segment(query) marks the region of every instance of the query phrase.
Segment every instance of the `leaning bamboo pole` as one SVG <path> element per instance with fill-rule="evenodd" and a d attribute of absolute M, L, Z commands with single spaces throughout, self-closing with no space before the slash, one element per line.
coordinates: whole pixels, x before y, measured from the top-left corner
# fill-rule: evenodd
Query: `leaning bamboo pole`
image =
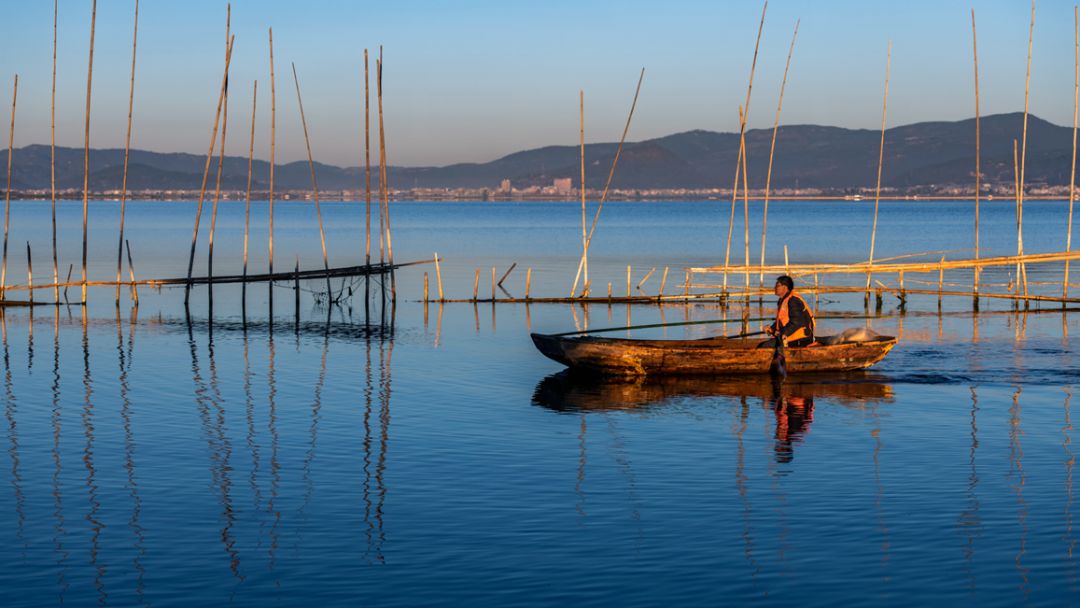
<path fill-rule="evenodd" d="M 56 209 L 55 150 L 55 109 L 56 87 L 57 41 L 58 0 L 54 0 L 54 23 L 52 79 L 51 89 L 50 128 L 50 181 L 51 203 L 52 248 L 54 295 L 54 303 L 59 305 L 59 287 L 57 246 Z"/>
<path fill-rule="evenodd" d="M 82 275 L 81 304 L 86 305 L 87 257 L 88 190 L 89 172 L 90 113 L 94 39 L 96 20 L 96 0 L 92 1 L 92 15 L 89 51 L 85 119 L 84 140 L 84 166 L 83 199 L 82 248 Z"/>
<path fill-rule="evenodd" d="M 742 143 L 746 127 L 746 120 L 741 120 L 740 125 L 740 151 L 738 156 L 733 189 L 725 256 L 725 266 L 729 266 L 730 258 L 730 252 L 735 210 L 738 193 L 738 183 L 740 175 L 741 165 L 746 162 L 745 156 L 742 151 Z M 745 118 L 748 119 L 752 87 L 761 36 L 768 2 L 764 2 L 755 45 L 745 104 Z M 727 277 L 725 276 L 723 285 L 727 286 Z"/>
<path fill-rule="evenodd" d="M 1077 159 L 1077 141 L 1078 113 L 1080 113 L 1080 8 L 1074 6 L 1074 116 L 1072 142 L 1072 158 L 1070 174 L 1069 205 L 1066 247 L 1066 252 L 1071 251 L 1071 239 L 1074 201 L 1075 201 L 1075 170 Z M 1068 297 L 1069 277 L 1069 262 L 1065 261 L 1065 266 L 1063 284 L 1063 297 Z"/>
<path fill-rule="evenodd" d="M 222 117 L 222 125 L 218 163 L 215 181 L 215 191 L 212 206 L 210 228 L 208 238 L 208 251 L 207 266 L 208 276 L 212 281 L 213 273 L 213 262 L 214 240 L 216 229 L 217 210 L 221 192 L 221 182 L 223 170 L 227 132 L 228 110 L 228 80 L 226 79 Z M 226 43 L 226 53 L 228 56 L 231 28 L 231 4 L 227 4 Z M 208 291 L 209 304 L 212 310 L 213 298 L 212 282 Z"/>
<path fill-rule="evenodd" d="M 249 158 L 245 202 L 245 215 L 243 249 L 243 275 L 246 276 L 248 268 L 248 255 L 251 199 L 251 186 L 253 167 L 253 156 L 255 136 L 257 93 L 257 80 L 255 80 L 253 86 L 253 98 L 249 154 Z M 246 300 L 246 282 L 242 292 Z"/>
<path fill-rule="evenodd" d="M 590 226 L 585 249 L 588 250 L 595 232 L 602 209 L 606 200 L 621 153 L 630 125 L 642 84 L 645 71 L 644 66 L 641 71 L 628 117 L 613 159 L 609 174 L 600 198 L 596 212 Z M 585 259 L 581 259 L 575 277 L 572 293 L 576 292 Z"/>
<path fill-rule="evenodd" d="M 387 252 L 387 260 L 391 268 L 390 274 L 391 280 L 391 300 L 396 301 L 396 278 L 393 269 L 394 263 L 391 233 L 391 220 L 389 204 L 389 192 L 387 183 L 388 173 L 382 98 L 382 71 L 383 65 L 382 48 L 380 45 L 380 55 L 377 64 L 377 96 L 379 120 L 379 134 L 380 156 L 380 187 L 382 194 L 382 202 L 381 206 L 384 210 L 386 248 Z"/>
<path fill-rule="evenodd" d="M 880 197 L 881 181 L 887 110 L 888 88 L 891 65 L 891 40 L 887 49 L 887 60 L 885 84 L 885 89 L 883 99 L 883 107 L 879 148 L 879 160 L 877 171 L 874 212 L 869 262 L 872 267 L 876 241 L 876 229 L 878 221 L 878 217 Z M 868 270 L 866 284 L 868 294 L 869 291 L 872 271 Z"/>
<path fill-rule="evenodd" d="M 747 149 L 745 137 L 745 132 L 740 137 L 740 147 L 744 161 L 742 164 L 742 186 L 744 217 L 744 265 L 750 266 L 749 227 L 749 206 L 747 166 Z M 750 273 L 744 273 L 745 285 L 745 289 L 749 291 L 750 277 Z M 744 116 L 741 116 L 741 123 L 745 125 L 746 121 Z"/>
<path fill-rule="evenodd" d="M 1019 176 L 1017 191 L 1018 237 L 1018 254 L 1023 256 L 1023 236 L 1022 232 L 1023 196 L 1025 177 L 1026 145 L 1029 108 L 1030 77 L 1032 56 L 1033 34 L 1035 19 L 1035 0 L 1031 1 L 1031 17 L 1029 29 L 1029 39 L 1025 85 L 1025 99 L 1021 151 L 1020 155 Z M 1021 263 L 1019 271 L 1022 276 L 1024 294 L 1027 295 L 1027 284 L 1026 267 Z"/>
<path fill-rule="evenodd" d="M 194 225 L 187 272 L 188 278 L 192 276 L 195 251 L 202 210 L 205 199 L 206 187 L 220 120 L 225 96 L 227 91 L 228 73 L 235 36 L 229 42 L 226 54 L 226 59 L 213 128 L 202 180 Z M 188 302 L 190 293 L 190 283 L 185 289 L 185 306 Z"/>
<path fill-rule="evenodd" d="M 309 165 L 321 245 L 325 271 L 329 272 L 328 258 L 325 234 L 321 212 L 320 198 L 313 161 L 308 132 L 295 63 L 293 63 L 292 67 L 298 100 L 298 104 L 301 117 Z M 328 302 L 332 302 L 333 296 L 329 275 L 326 280 Z"/>
<path fill-rule="evenodd" d="M 973 7 L 971 11 L 973 42 L 973 55 L 975 102 L 975 115 L 976 137 L 975 141 L 976 153 L 975 163 L 974 228 L 974 254 L 976 259 L 980 257 L 979 220 L 980 187 L 981 171 L 980 163 L 981 155 L 981 135 L 979 89 L 977 44 L 975 14 Z M 974 273 L 973 290 L 977 295 L 979 291 L 979 271 L 976 267 Z"/>
<path fill-rule="evenodd" d="M 770 198 L 772 170 L 780 116 L 788 72 L 801 18 L 796 22 L 786 62 L 781 86 L 771 142 L 767 172 L 763 206 L 763 218 L 761 244 L 760 264 L 764 267 L 765 259 L 767 228 L 768 208 Z M 760 273 L 759 278 L 759 285 L 764 285 L 764 273 Z"/>
<path fill-rule="evenodd" d="M 13 149 L 13 138 L 15 119 L 18 83 L 18 77 L 16 73 L 14 81 L 10 128 L 9 129 L 9 143 L 7 159 L 7 185 L 5 193 L 5 203 L 2 265 L 0 265 L 0 301 L 6 300 L 6 278 L 9 226 L 10 220 L 10 204 Z"/>
<path fill-rule="evenodd" d="M 119 230 L 117 265 L 117 286 L 115 294 L 115 303 L 119 307 L 120 295 L 120 287 L 123 259 L 124 231 L 127 193 L 127 184 L 131 136 L 136 59 L 137 41 L 139 0 L 135 0 L 134 30 L 133 35 L 132 60 L 129 93 L 129 103 L 123 170 Z"/>
<path fill-rule="evenodd" d="M 584 280 L 582 292 L 583 297 L 587 297 L 589 290 L 588 263 L 587 256 L 588 251 L 587 246 L 588 242 L 587 231 L 586 201 L 585 166 L 584 121 L 584 111 L 583 90 L 579 90 L 579 118 L 580 140 L 580 173 L 581 179 L 580 183 L 581 207 L 582 257 Z M 573 297 L 577 282 L 569 295 Z"/>

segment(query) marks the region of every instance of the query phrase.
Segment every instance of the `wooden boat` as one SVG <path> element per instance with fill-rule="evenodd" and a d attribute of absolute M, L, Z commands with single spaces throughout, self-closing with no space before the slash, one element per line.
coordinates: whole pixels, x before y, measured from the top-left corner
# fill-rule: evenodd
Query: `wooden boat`
<path fill-rule="evenodd" d="M 659 375 L 698 375 L 765 374 L 769 372 L 774 356 L 774 349 L 757 347 L 761 340 L 718 337 L 699 340 L 653 340 L 619 339 L 588 336 L 572 337 L 532 333 L 531 338 L 542 354 L 573 369 L 609 375 L 634 376 Z M 878 336 L 868 341 L 843 343 L 832 345 L 817 344 L 805 347 L 785 349 L 787 373 L 832 372 L 865 369 L 882 360 L 897 343 L 896 337 Z"/>

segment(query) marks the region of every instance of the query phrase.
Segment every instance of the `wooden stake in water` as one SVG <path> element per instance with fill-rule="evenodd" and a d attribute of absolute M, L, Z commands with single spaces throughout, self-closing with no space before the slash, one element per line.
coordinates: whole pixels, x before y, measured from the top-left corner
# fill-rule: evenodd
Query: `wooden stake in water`
<path fill-rule="evenodd" d="M 441 271 L 438 254 L 436 252 L 434 256 L 437 278 L 437 283 L 439 298 L 441 302 L 444 298 L 441 276 Z"/>
<path fill-rule="evenodd" d="M 530 294 L 532 269 L 530 266 L 527 270 L 526 278 L 525 291 L 525 299 L 527 302 L 530 298 Z M 609 284 L 609 298 L 610 296 L 610 282 Z"/>
<path fill-rule="evenodd" d="M 973 7 L 971 10 L 973 41 L 975 104 L 976 143 L 975 176 L 975 193 L 974 202 L 975 206 L 974 245 L 974 256 L 977 261 L 980 256 L 979 225 L 979 214 L 981 169 L 980 165 L 981 157 L 981 135 L 978 66 L 977 44 L 975 14 Z M 977 265 L 974 269 L 974 277 L 973 292 L 978 295 L 979 288 L 980 269 Z"/>
<path fill-rule="evenodd" d="M 631 265 L 628 265 L 627 267 L 626 290 L 626 294 L 628 298 L 632 295 L 631 288 Z"/>
<path fill-rule="evenodd" d="M 746 121 L 748 119 L 753 81 L 761 36 L 768 2 L 764 3 L 755 46 L 749 80 L 745 104 L 745 120 L 740 121 L 740 152 L 738 156 L 733 191 L 725 258 L 725 268 L 729 266 L 731 242 L 739 178 L 742 164 L 746 162 L 745 156 L 742 152 L 742 142 L 745 135 Z M 724 279 L 724 291 L 727 287 L 727 276 L 725 272 Z"/>
<path fill-rule="evenodd" d="M 664 269 L 659 289 L 658 296 L 663 296 L 664 289 L 665 287 L 669 269 L 666 265 Z"/>
<path fill-rule="evenodd" d="M 14 81 L 11 116 L 9 132 L 9 143 L 7 159 L 7 184 L 5 195 L 4 227 L 2 264 L 0 264 L 0 301 L 6 299 L 6 277 L 8 242 L 10 215 L 10 204 L 13 149 L 13 138 L 16 110 L 18 78 L 15 74 Z"/>
<path fill-rule="evenodd" d="M 1074 6 L 1074 116 L 1072 142 L 1072 157 L 1070 177 L 1069 204 L 1066 252 L 1071 252 L 1071 238 L 1074 202 L 1075 198 L 1075 170 L 1077 159 L 1077 139 L 1078 117 L 1080 113 L 1080 9 Z M 1063 286 L 1063 297 L 1068 297 L 1069 279 L 1069 261 L 1066 259 Z"/>
<path fill-rule="evenodd" d="M 130 243 L 126 240 L 125 242 L 127 253 L 129 273 L 129 277 L 131 282 L 132 292 L 132 299 L 134 306 L 138 306 L 139 301 L 136 282 L 134 265 L 133 264 Z"/>
<path fill-rule="evenodd" d="M 774 121 L 774 127 L 771 141 L 765 188 L 763 206 L 763 218 L 761 244 L 760 266 L 764 266 L 765 260 L 768 208 L 770 197 L 772 172 L 775 148 L 778 132 L 779 121 L 790 63 L 801 19 L 796 22 L 790 46 L 779 95 L 778 105 Z M 759 275 L 759 286 L 764 286 L 764 274 L 762 271 Z"/>
<path fill-rule="evenodd" d="M 188 281 L 185 287 L 185 306 L 188 302 L 190 293 L 195 250 L 205 195 L 206 187 L 215 144 L 217 140 L 217 134 L 227 87 L 229 66 L 235 36 L 230 40 L 226 55 L 226 61 L 219 94 L 219 98 L 208 152 L 204 167 L 204 174 L 202 180 L 194 225 L 188 265 L 187 276 Z"/>
<path fill-rule="evenodd" d="M 302 122 L 313 190 L 324 265 L 324 269 L 327 273 L 326 280 L 328 302 L 332 302 L 333 296 L 330 281 L 327 248 L 321 213 L 320 197 L 316 179 L 308 133 L 295 64 L 293 63 L 292 68 Z"/>
<path fill-rule="evenodd" d="M 207 285 L 208 289 L 208 298 L 211 311 L 213 304 L 213 262 L 214 240 L 216 229 L 216 219 L 221 190 L 221 180 L 223 171 L 225 147 L 227 136 L 228 106 L 228 82 L 226 78 L 226 84 L 222 114 L 222 125 L 219 157 L 215 183 L 215 189 L 212 207 L 211 220 L 208 241 L 208 276 L 210 280 Z M 226 50 L 228 56 L 231 25 L 231 4 L 227 4 Z"/>
<path fill-rule="evenodd" d="M 55 152 L 55 108 L 56 86 L 57 40 L 58 0 L 54 0 L 54 19 L 53 56 L 50 117 L 50 173 L 52 244 L 52 248 L 54 296 L 54 303 L 58 305 L 59 301 L 58 259 L 57 250 L 56 195 Z"/>
<path fill-rule="evenodd" d="M 875 203 L 869 260 L 869 264 L 873 265 L 876 240 L 876 228 L 878 220 L 878 216 L 880 197 L 882 167 L 883 163 L 883 155 L 887 109 L 888 90 L 891 62 L 891 40 L 888 45 L 887 54 L 887 60 L 881 129 L 881 134 L 879 148 L 879 161 L 877 171 L 877 175 L 875 195 Z M 866 290 L 869 292 L 871 281 L 871 272 L 867 271 L 867 277 Z"/>
<path fill-rule="evenodd" d="M 31 304 L 34 300 L 33 279 L 32 259 L 30 242 L 26 241 L 27 268 L 28 280 L 28 297 Z"/>
<path fill-rule="evenodd" d="M 389 202 L 387 154 L 386 150 L 382 98 L 382 70 L 383 66 L 382 49 L 380 45 L 380 55 L 377 65 L 377 97 L 379 120 L 380 170 L 380 188 L 382 192 L 382 201 L 381 206 L 384 210 L 386 248 L 387 246 L 387 259 L 390 265 L 391 287 L 391 300 L 396 302 L 396 286 L 395 272 L 393 266 L 393 255 L 391 234 L 390 207 Z"/>
<path fill-rule="evenodd" d="M 1017 286 L 1018 288 L 1021 274 L 1022 238 L 1022 207 L 1020 173 L 1020 165 L 1017 139 L 1014 138 L 1013 147 L 1014 173 L 1014 191 L 1017 228 L 1018 235 L 1017 240 L 1017 249 L 1018 247 L 1016 270 Z"/>
<path fill-rule="evenodd" d="M 123 169 L 119 231 L 117 264 L 115 302 L 119 307 L 120 293 L 120 285 L 122 273 L 125 215 L 127 192 L 127 183 L 132 125 L 133 101 L 135 76 L 137 41 L 139 0 L 135 0 L 135 8 L 132 59 L 129 93 L 128 116 Z"/>
<path fill-rule="evenodd" d="M 94 41 L 96 21 L 96 0 L 93 0 L 89 51 L 85 117 L 84 142 L 84 167 L 83 200 L 82 254 L 82 271 L 81 304 L 86 305 L 87 259 L 88 252 L 87 247 L 88 199 L 90 124 L 91 93 Z"/>
<path fill-rule="evenodd" d="M 479 268 L 475 269 L 474 279 L 473 302 L 478 301 L 478 288 L 479 284 L 480 272 Z"/>
<path fill-rule="evenodd" d="M 1025 103 L 1020 160 L 1019 178 L 1017 191 L 1018 203 L 1017 209 L 1018 215 L 1018 255 L 1023 255 L 1022 217 L 1025 177 L 1026 143 L 1029 106 L 1030 79 L 1032 55 L 1033 33 L 1035 18 L 1035 0 L 1031 1 L 1031 17 L 1029 29 L 1029 39 L 1025 85 Z M 1024 295 L 1028 296 L 1026 266 L 1021 260 L 1020 267 Z"/>

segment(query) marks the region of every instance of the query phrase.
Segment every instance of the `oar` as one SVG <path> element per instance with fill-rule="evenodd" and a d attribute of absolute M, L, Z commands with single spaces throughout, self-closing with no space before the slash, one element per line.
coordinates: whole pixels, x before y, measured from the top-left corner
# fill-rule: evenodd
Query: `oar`
<path fill-rule="evenodd" d="M 634 330 L 711 324 L 718 324 L 750 322 L 774 321 L 776 317 L 762 317 L 764 318 L 734 319 L 721 319 L 668 323 L 652 324 L 595 329 L 591 329 L 551 334 L 547 334 L 551 337 L 561 337 L 599 333 Z M 883 319 L 891 317 L 883 315 L 863 315 L 857 316 L 837 315 L 815 317 L 816 320 L 838 320 Z M 757 332 L 734 337 L 744 337 L 757 334 L 761 332 Z"/>
<path fill-rule="evenodd" d="M 775 343 L 772 363 L 770 366 L 770 374 L 781 379 L 785 379 L 787 374 L 786 365 L 786 360 L 784 342 L 782 334 L 775 337 Z"/>

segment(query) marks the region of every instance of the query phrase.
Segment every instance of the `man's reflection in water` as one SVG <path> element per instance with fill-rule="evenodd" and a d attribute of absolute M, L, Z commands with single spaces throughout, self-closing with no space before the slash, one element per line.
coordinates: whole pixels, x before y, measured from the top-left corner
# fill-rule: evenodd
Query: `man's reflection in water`
<path fill-rule="evenodd" d="M 785 396 L 781 394 L 776 394 L 773 400 L 773 409 L 776 420 L 774 452 L 777 463 L 789 463 L 793 461 L 795 444 L 801 443 L 803 435 L 807 433 L 813 420 L 814 404 L 813 397 Z"/>

